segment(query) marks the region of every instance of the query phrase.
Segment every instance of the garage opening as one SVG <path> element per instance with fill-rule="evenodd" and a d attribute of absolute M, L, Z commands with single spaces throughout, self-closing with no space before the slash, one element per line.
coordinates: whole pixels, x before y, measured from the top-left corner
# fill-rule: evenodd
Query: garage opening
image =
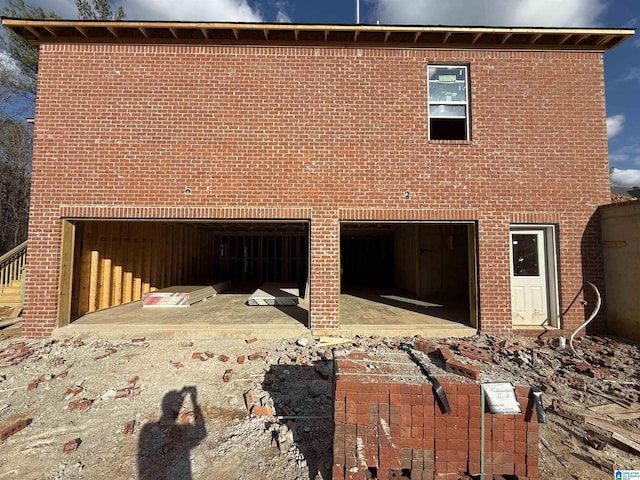
<path fill-rule="evenodd" d="M 472 222 L 402 223 L 388 222 L 342 222 L 341 227 L 341 284 L 340 317 L 341 325 L 419 325 L 431 322 L 452 322 L 477 328 L 476 224 Z"/>
<path fill-rule="evenodd" d="M 237 295 L 247 296 L 266 283 L 297 288 L 300 297 L 304 298 L 308 281 L 309 243 L 309 225 L 307 221 L 142 221 L 64 220 L 63 225 L 63 238 L 60 292 L 59 327 L 88 313 L 139 300 L 147 293 L 173 286 L 201 286 L 227 283 L 226 290 L 216 297 Z M 224 314 L 232 320 L 236 314 L 240 320 L 243 315 L 255 315 L 257 311 L 247 312 L 243 301 L 238 303 L 238 312 L 233 312 L 226 308 Z M 308 308 L 303 312 L 297 312 L 297 319 L 307 321 Z M 209 315 L 217 315 L 214 308 Z"/>

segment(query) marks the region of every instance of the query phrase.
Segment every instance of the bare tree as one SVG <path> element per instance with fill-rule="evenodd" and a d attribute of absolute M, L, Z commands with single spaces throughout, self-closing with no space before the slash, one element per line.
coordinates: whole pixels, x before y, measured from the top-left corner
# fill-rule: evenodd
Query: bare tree
<path fill-rule="evenodd" d="M 38 64 L 38 50 L 25 42 L 22 38 L 12 32 L 8 32 L 4 40 L 0 37 L 0 45 L 6 53 L 0 65 L 0 69 L 4 72 L 5 77 L 10 76 L 15 87 L 25 95 L 29 96 L 32 103 L 35 99 Z M 18 18 L 49 19 L 59 18 L 56 13 L 26 4 L 24 0 L 9 0 L 8 4 L 0 10 L 0 14 L 4 16 Z"/>
<path fill-rule="evenodd" d="M 0 226 L 0 253 L 7 251 L 25 240 L 27 236 L 30 184 L 31 134 L 28 125 L 11 120 L 0 120 Z"/>
<path fill-rule="evenodd" d="M 113 20 L 118 21 L 126 18 L 125 12 L 122 6 L 118 7 L 118 9 L 114 11 L 109 1 L 110 0 L 75 0 L 76 7 L 78 11 L 78 18 L 82 20 L 101 20 L 108 21 Z"/>
<path fill-rule="evenodd" d="M 0 254 L 11 249 L 26 239 L 27 234 L 31 167 L 32 132 L 28 126 L 17 120 L 33 114 L 37 84 L 38 62 L 38 50 L 25 42 L 21 37 L 9 31 L 4 36 L 0 36 Z M 83 20 L 122 20 L 127 16 L 121 6 L 114 10 L 108 0 L 75 0 L 79 18 Z M 60 19 L 55 12 L 31 5 L 22 0 L 10 0 L 0 11 L 0 15 L 14 18 L 37 19 Z"/>

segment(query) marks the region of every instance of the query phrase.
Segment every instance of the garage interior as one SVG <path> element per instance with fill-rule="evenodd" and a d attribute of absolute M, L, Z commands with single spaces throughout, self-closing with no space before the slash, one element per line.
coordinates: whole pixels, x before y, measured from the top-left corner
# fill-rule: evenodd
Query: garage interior
<path fill-rule="evenodd" d="M 64 220 L 63 227 L 59 313 L 58 326 L 112 330 L 141 326 L 178 332 L 201 329 L 266 328 L 272 335 L 305 334 L 309 325 L 309 221 L 172 221 Z M 446 336 L 449 327 L 457 328 L 453 334 L 469 334 L 477 325 L 476 227 L 474 223 L 441 223 L 343 222 L 341 226 L 341 257 L 340 334 L 356 335 L 373 328 L 387 334 L 439 333 Z M 166 308 L 142 309 L 140 300 L 146 293 L 172 286 L 213 285 L 230 280 L 232 288 L 186 309 Z M 299 289 L 299 304 L 295 306 L 247 307 L 248 296 L 263 284 L 275 284 Z"/>
<path fill-rule="evenodd" d="M 457 326 L 477 327 L 476 225 L 469 222 L 427 223 L 357 222 L 344 222 L 341 226 L 341 279 L 340 324 L 354 331 L 365 325 L 386 326 L 390 328 L 394 325 L 414 326 L 423 329 Z"/>
<path fill-rule="evenodd" d="M 225 322 L 248 323 L 251 317 L 257 317 L 256 323 L 283 322 L 293 319 L 303 325 L 308 326 L 308 297 L 305 293 L 308 278 L 309 225 L 307 221 L 277 222 L 249 221 L 132 221 L 64 220 L 58 327 L 72 323 L 125 325 L 133 323 L 174 324 Z M 188 309 L 141 309 L 139 302 L 125 308 L 125 304 L 140 300 L 146 293 L 172 286 L 219 284 L 231 280 L 231 288 Z M 298 288 L 302 298 L 300 305 L 267 309 L 245 306 L 246 298 L 263 284 L 274 284 Z"/>

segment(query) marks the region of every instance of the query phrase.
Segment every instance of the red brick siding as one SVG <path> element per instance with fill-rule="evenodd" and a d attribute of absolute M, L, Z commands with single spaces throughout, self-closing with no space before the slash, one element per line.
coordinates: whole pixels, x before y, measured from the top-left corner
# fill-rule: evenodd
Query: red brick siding
<path fill-rule="evenodd" d="M 334 328 L 338 322 L 339 228 L 340 217 L 385 220 L 470 218 L 479 221 L 479 257 L 481 328 L 498 334 L 511 332 L 508 227 L 514 217 L 559 223 L 561 309 L 568 304 L 583 283 L 582 249 L 597 252 L 597 243 L 582 241 L 586 226 L 598 205 L 608 202 L 608 179 L 602 54 L 585 52 L 541 52 L 186 46 L 42 45 L 41 50 L 33 167 L 32 203 L 24 330 L 27 335 L 47 335 L 55 325 L 61 215 L 81 206 L 121 207 L 119 218 L 141 218 L 167 207 L 167 218 L 205 218 L 206 209 L 231 209 L 228 218 L 240 218 L 242 208 L 261 211 L 258 217 L 287 218 L 282 209 L 304 208 L 311 212 L 311 324 L 314 329 Z M 468 142 L 428 142 L 426 66 L 429 62 L 464 62 L 470 64 L 472 141 Z M 582 322 L 585 313 L 574 306 L 564 321 L 569 330 Z M 600 280 L 600 259 L 584 263 L 592 270 L 584 275 Z M 402 195 L 406 189 L 413 193 L 408 201 Z M 187 185 L 194 193 L 184 196 Z"/>

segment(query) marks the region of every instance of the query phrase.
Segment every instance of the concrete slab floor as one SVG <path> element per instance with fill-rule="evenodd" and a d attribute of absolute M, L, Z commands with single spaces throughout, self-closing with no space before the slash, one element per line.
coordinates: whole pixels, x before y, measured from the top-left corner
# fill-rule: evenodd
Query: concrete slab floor
<path fill-rule="evenodd" d="M 246 306 L 247 294 L 223 293 L 188 307 L 142 308 L 141 300 L 84 315 L 69 325 L 55 330 L 53 336 L 58 337 L 81 336 L 112 339 L 144 336 L 148 338 L 242 338 L 255 335 L 265 338 L 289 338 L 311 335 L 308 325 L 309 299 L 300 299 L 299 306 Z M 452 305 L 446 306 L 388 293 L 344 294 L 340 296 L 340 314 L 341 328 L 335 334 L 348 335 L 360 335 L 411 336 L 417 334 L 425 336 L 471 336 L 477 331 L 468 325 L 468 316 L 459 306 Z M 457 320 L 467 320 L 467 325 Z"/>

